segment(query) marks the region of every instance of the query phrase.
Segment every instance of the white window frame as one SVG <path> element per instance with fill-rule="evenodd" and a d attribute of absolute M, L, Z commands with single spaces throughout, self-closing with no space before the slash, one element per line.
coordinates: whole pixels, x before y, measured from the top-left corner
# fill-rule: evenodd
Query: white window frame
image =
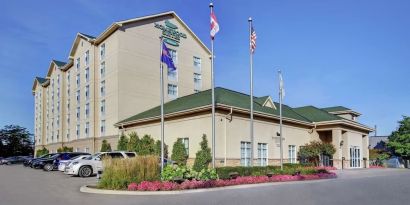
<path fill-rule="evenodd" d="M 87 84 L 90 80 L 90 71 L 89 67 L 87 67 L 84 72 L 85 72 L 85 81 Z"/>
<path fill-rule="evenodd" d="M 174 99 L 178 97 L 178 85 L 170 83 L 169 83 L 167 87 L 167 91 L 168 95 L 169 98 Z M 174 90 L 173 93 L 170 93 L 171 89 L 170 91 L 170 87 L 175 88 L 175 92 Z"/>
<path fill-rule="evenodd" d="M 90 59 L 89 50 L 87 50 L 84 55 L 85 57 L 84 56 L 85 66 L 89 66 Z"/>
<path fill-rule="evenodd" d="M 185 138 L 181 138 L 182 142 L 184 145 L 185 151 L 188 157 L 189 155 L 189 138 L 187 137 Z"/>
<path fill-rule="evenodd" d="M 297 145 L 288 145 L 288 157 L 289 163 L 297 163 L 297 159 L 296 152 L 297 154 L 296 146 Z"/>
<path fill-rule="evenodd" d="M 88 84 L 85 88 L 85 97 L 86 99 L 84 100 L 89 101 L 90 99 L 90 87 Z"/>
<path fill-rule="evenodd" d="M 106 100 L 104 99 L 105 100 L 101 100 L 100 109 L 100 116 L 104 116 L 106 112 Z"/>
<path fill-rule="evenodd" d="M 80 74 L 79 72 L 76 76 L 76 84 L 77 88 L 79 88 L 81 83 Z"/>
<path fill-rule="evenodd" d="M 258 161 L 260 166 L 267 166 L 268 164 L 268 144 L 266 143 L 258 143 Z"/>
<path fill-rule="evenodd" d="M 105 123 L 106 125 L 106 120 L 101 120 L 100 125 L 100 134 L 101 136 L 105 136 L 106 127 Z"/>
<path fill-rule="evenodd" d="M 87 103 L 85 105 L 85 118 L 88 119 L 90 115 L 90 105 L 91 104 Z"/>
<path fill-rule="evenodd" d="M 102 80 L 100 83 L 100 96 L 103 97 L 106 95 L 106 86 L 105 88 L 106 83 L 105 80 Z"/>
<path fill-rule="evenodd" d="M 76 71 L 78 72 L 80 68 L 81 64 L 80 62 L 81 62 L 80 58 L 77 58 L 76 61 Z"/>
<path fill-rule="evenodd" d="M 194 72 L 197 73 L 201 73 L 202 71 L 202 65 L 201 58 L 196 56 L 193 56 L 193 60 Z"/>
<path fill-rule="evenodd" d="M 105 61 L 104 61 L 100 63 L 100 77 L 101 79 L 105 77 L 106 73 L 106 66 Z"/>
<path fill-rule="evenodd" d="M 198 73 L 194 73 L 194 90 L 198 90 L 198 91 L 202 90 L 202 74 Z"/>
<path fill-rule="evenodd" d="M 76 127 L 76 138 L 79 139 L 80 137 L 80 127 L 81 129 L 80 124 L 77 124 Z"/>
<path fill-rule="evenodd" d="M 104 42 L 100 47 L 100 60 L 104 60 L 106 55 L 106 45 Z"/>
<path fill-rule="evenodd" d="M 241 141 L 240 152 L 240 162 L 241 166 L 250 166 L 251 154 L 251 142 L 243 141 Z"/>
<path fill-rule="evenodd" d="M 84 136 L 89 137 L 90 129 L 90 124 L 91 123 L 87 122 L 85 124 L 85 130 L 84 128 L 85 134 L 86 135 Z"/>
<path fill-rule="evenodd" d="M 178 70 L 174 70 L 172 71 L 169 69 L 167 69 L 167 77 L 168 81 L 174 82 L 178 82 Z"/>

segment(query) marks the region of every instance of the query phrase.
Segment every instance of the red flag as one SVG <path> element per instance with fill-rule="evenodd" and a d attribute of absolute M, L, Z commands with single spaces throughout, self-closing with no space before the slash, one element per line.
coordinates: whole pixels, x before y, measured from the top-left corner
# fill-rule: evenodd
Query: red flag
<path fill-rule="evenodd" d="M 219 25 L 217 21 L 216 17 L 212 9 L 210 16 L 210 23 L 211 29 L 210 33 L 212 40 L 216 34 L 219 30 Z"/>

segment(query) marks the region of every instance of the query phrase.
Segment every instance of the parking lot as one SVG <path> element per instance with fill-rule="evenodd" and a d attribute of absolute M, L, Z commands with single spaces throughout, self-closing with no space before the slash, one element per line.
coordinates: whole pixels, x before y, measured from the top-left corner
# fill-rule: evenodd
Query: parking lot
<path fill-rule="evenodd" d="M 49 172 L 28 168 L 21 165 L 1 166 L 0 167 L 0 205 L 21 205 L 28 204 L 32 205 L 57 204 L 94 204 L 98 205 L 113 204 L 176 204 L 233 204 L 237 205 L 244 204 L 329 204 L 367 204 L 371 205 L 384 204 L 408 204 L 410 197 L 408 193 L 410 189 L 410 170 L 402 169 L 377 169 L 336 171 L 339 175 L 338 179 L 300 182 L 280 183 L 249 189 L 237 189 L 209 192 L 162 196 L 133 196 L 101 195 L 81 193 L 79 190 L 82 185 L 96 183 L 96 177 L 87 178 L 71 177 L 57 171 Z"/>

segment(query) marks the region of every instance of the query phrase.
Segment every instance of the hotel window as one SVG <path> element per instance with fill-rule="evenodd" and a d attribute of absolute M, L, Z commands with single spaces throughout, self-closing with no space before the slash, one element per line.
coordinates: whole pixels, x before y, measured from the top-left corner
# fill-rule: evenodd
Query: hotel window
<path fill-rule="evenodd" d="M 89 122 L 86 122 L 85 127 L 85 136 L 88 137 L 89 137 Z"/>
<path fill-rule="evenodd" d="M 100 67 L 100 78 L 104 78 L 105 76 L 106 71 L 105 68 L 106 70 L 105 66 L 105 62 L 101 62 Z"/>
<path fill-rule="evenodd" d="M 89 64 L 89 52 L 88 49 L 85 53 L 85 60 L 84 58 L 85 62 L 85 66 L 88 66 Z"/>
<path fill-rule="evenodd" d="M 67 74 L 67 85 L 70 85 L 70 71 L 68 71 Z"/>
<path fill-rule="evenodd" d="M 67 113 L 71 112 L 70 111 L 70 101 L 71 100 L 67 99 Z"/>
<path fill-rule="evenodd" d="M 197 57 L 194 56 L 193 58 L 194 72 L 199 73 L 201 72 L 201 58 Z"/>
<path fill-rule="evenodd" d="M 188 157 L 189 155 L 189 138 L 181 138 L 182 142 L 184 145 L 185 151 Z"/>
<path fill-rule="evenodd" d="M 90 70 L 91 69 L 87 68 L 85 70 L 85 79 L 86 83 L 88 83 L 90 78 L 89 72 Z"/>
<path fill-rule="evenodd" d="M 61 111 L 60 110 L 60 101 L 57 101 L 57 112 Z"/>
<path fill-rule="evenodd" d="M 100 48 L 100 60 L 106 59 L 105 58 L 105 43 L 101 45 Z"/>
<path fill-rule="evenodd" d="M 76 83 L 77 89 L 80 85 L 80 74 L 77 74 L 76 77 Z"/>
<path fill-rule="evenodd" d="M 76 114 L 77 122 L 80 118 L 80 107 L 77 107 L 76 110 Z"/>
<path fill-rule="evenodd" d="M 70 116 L 68 114 L 67 119 L 67 124 L 69 127 L 70 123 Z"/>
<path fill-rule="evenodd" d="M 201 74 L 195 73 L 194 74 L 194 89 L 199 91 L 200 90 L 202 89 L 202 78 Z"/>
<path fill-rule="evenodd" d="M 101 101 L 100 110 L 100 115 L 103 116 L 105 115 L 105 109 L 106 111 L 105 104 L 105 100 L 103 100 Z"/>
<path fill-rule="evenodd" d="M 89 148 L 87 146 L 84 151 L 86 152 L 84 153 L 89 153 Z"/>
<path fill-rule="evenodd" d="M 77 73 L 79 71 L 80 67 L 80 58 L 77 58 L 76 61 L 76 67 Z"/>
<path fill-rule="evenodd" d="M 90 96 L 89 90 L 89 86 L 88 84 L 85 88 L 85 97 L 87 101 L 89 100 Z"/>
<path fill-rule="evenodd" d="M 176 50 L 170 49 L 169 48 L 169 52 L 171 56 L 174 63 L 175 64 L 179 63 L 178 62 L 178 55 Z"/>
<path fill-rule="evenodd" d="M 243 142 L 242 140 L 240 148 L 241 153 L 241 158 L 240 160 L 241 166 L 250 166 L 250 157 L 251 147 L 251 143 L 249 142 Z"/>
<path fill-rule="evenodd" d="M 101 97 L 105 96 L 105 81 L 101 81 L 100 90 L 100 95 Z"/>
<path fill-rule="evenodd" d="M 168 84 L 168 97 L 171 98 L 177 98 L 178 96 L 178 89 L 177 85 L 172 84 Z"/>
<path fill-rule="evenodd" d="M 105 134 L 105 120 L 101 120 L 100 129 L 101 136 L 104 136 Z"/>
<path fill-rule="evenodd" d="M 77 103 L 80 103 L 80 90 L 77 90 L 76 95 L 76 99 Z"/>
<path fill-rule="evenodd" d="M 71 97 L 70 96 L 70 90 L 71 89 L 67 88 L 67 98 Z"/>
<path fill-rule="evenodd" d="M 178 80 L 178 70 L 174 70 L 172 71 L 168 69 L 167 76 L 168 76 L 168 80 L 171 81 L 177 82 Z"/>
<path fill-rule="evenodd" d="M 85 106 L 85 118 L 89 118 L 90 111 L 90 107 L 88 102 Z"/>
<path fill-rule="evenodd" d="M 60 122 L 59 118 L 61 117 L 57 116 L 56 122 L 57 126 L 59 126 L 59 122 Z"/>
<path fill-rule="evenodd" d="M 294 145 L 290 145 L 288 146 L 289 148 L 288 152 L 289 158 L 289 163 L 296 163 L 296 146 Z"/>
<path fill-rule="evenodd" d="M 76 137 L 78 140 L 80 133 L 80 126 L 78 123 L 76 126 Z"/>
<path fill-rule="evenodd" d="M 260 166 L 267 166 L 268 161 L 267 144 L 265 143 L 258 143 L 258 161 Z"/>
<path fill-rule="evenodd" d="M 58 74 L 57 77 L 57 84 L 59 88 L 60 82 L 60 74 Z"/>
<path fill-rule="evenodd" d="M 70 131 L 71 130 L 67 129 L 66 139 L 69 140 L 70 140 Z"/>

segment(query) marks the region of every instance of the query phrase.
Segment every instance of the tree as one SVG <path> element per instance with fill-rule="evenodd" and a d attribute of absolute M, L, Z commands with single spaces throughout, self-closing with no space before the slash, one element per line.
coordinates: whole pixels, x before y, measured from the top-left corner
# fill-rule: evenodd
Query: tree
<path fill-rule="evenodd" d="M 62 148 L 58 148 L 57 151 L 58 153 L 65 152 L 73 152 L 73 147 L 71 147 L 63 146 Z"/>
<path fill-rule="evenodd" d="M 5 128 L 0 129 L 0 140 L 2 148 L 0 154 L 0 156 L 5 157 L 19 155 L 31 155 L 34 153 L 33 144 L 31 137 L 32 135 L 26 128 L 16 125 L 7 125 L 3 127 Z"/>
<path fill-rule="evenodd" d="M 137 134 L 138 133 L 133 132 L 129 134 L 129 140 L 127 148 L 128 151 L 133 151 L 138 152 L 139 148 L 139 142 L 140 140 Z"/>
<path fill-rule="evenodd" d="M 410 117 L 406 116 L 403 116 L 403 119 L 398 122 L 399 123 L 399 127 L 394 131 L 392 133 L 389 137 L 389 141 L 387 145 L 392 150 L 394 154 L 400 156 L 405 159 L 410 159 Z"/>
<path fill-rule="evenodd" d="M 161 141 L 159 140 L 156 141 L 155 150 L 155 155 L 159 156 L 160 158 L 161 156 Z M 167 146 L 164 142 L 164 158 L 168 158 L 168 144 Z"/>
<path fill-rule="evenodd" d="M 36 151 L 36 157 L 39 157 L 46 154 L 49 154 L 49 150 L 47 150 L 44 146 L 43 148 Z"/>
<path fill-rule="evenodd" d="M 207 136 L 204 134 L 203 133 L 202 140 L 200 143 L 201 150 L 199 150 L 196 154 L 196 156 L 194 164 L 193 169 L 199 172 L 200 171 L 203 169 L 206 169 L 212 161 L 211 150 L 208 146 Z"/>
<path fill-rule="evenodd" d="M 332 144 L 319 141 L 313 141 L 309 143 L 308 143 L 303 146 L 300 147 L 298 154 L 299 161 L 305 161 L 305 160 L 312 163 L 315 163 L 315 165 L 319 165 L 322 160 L 322 158 L 321 160 L 322 155 L 332 156 L 336 151 L 336 149 Z"/>
<path fill-rule="evenodd" d="M 177 163 L 175 164 L 182 165 L 186 165 L 187 159 L 188 157 L 186 152 L 185 149 L 184 145 L 181 138 L 180 138 L 174 143 L 172 151 L 171 159 Z"/>
<path fill-rule="evenodd" d="M 101 152 L 108 152 L 112 151 L 111 148 L 110 142 L 109 144 L 107 141 L 108 140 L 104 140 L 102 141 Z"/>
<path fill-rule="evenodd" d="M 138 155 L 142 156 L 146 155 L 150 155 L 155 154 L 155 143 L 154 139 L 149 136 L 151 135 L 144 135 L 139 142 L 139 146 L 137 147 L 141 148 L 136 151 Z"/>
<path fill-rule="evenodd" d="M 127 151 L 128 149 L 128 139 L 123 133 L 120 137 L 119 142 L 118 140 L 117 150 L 122 151 Z"/>

